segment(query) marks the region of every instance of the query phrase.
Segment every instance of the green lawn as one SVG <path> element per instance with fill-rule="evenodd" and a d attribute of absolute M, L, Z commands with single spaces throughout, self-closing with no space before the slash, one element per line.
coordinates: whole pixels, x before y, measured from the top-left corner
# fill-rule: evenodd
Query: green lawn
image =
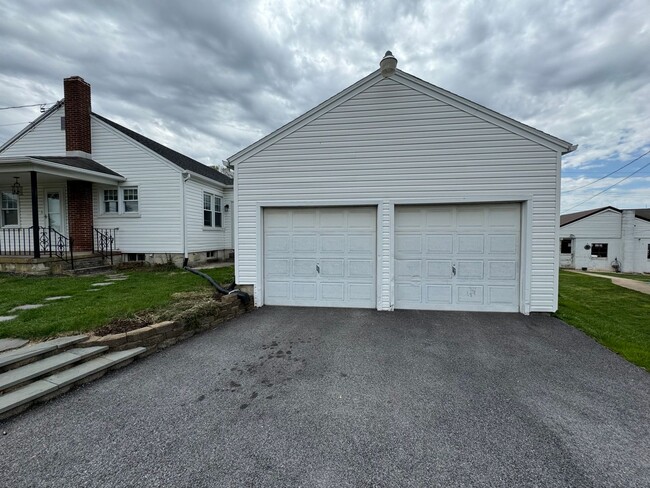
<path fill-rule="evenodd" d="M 19 337 L 29 339 L 43 338 L 65 333 L 90 331 L 115 319 L 128 317 L 136 312 L 161 308 L 170 303 L 173 293 L 210 289 L 209 283 L 202 278 L 179 269 L 169 270 L 142 269 L 125 271 L 128 280 L 118 281 L 97 291 L 88 291 L 93 283 L 105 281 L 105 276 L 79 277 L 58 276 L 38 277 L 22 277 L 0 274 L 0 315 L 19 315 L 16 319 L 0 323 L 0 337 Z M 234 271 L 232 267 L 203 270 L 218 282 L 225 283 L 234 281 Z M 16 305 L 47 303 L 47 305 L 38 309 L 15 312 L 8 312 Z M 71 295 L 69 299 L 46 302 L 45 297 Z"/>
<path fill-rule="evenodd" d="M 608 280 L 564 271 L 560 271 L 559 307 L 557 317 L 583 331 L 605 346 L 624 357 L 631 362 L 650 371 L 650 296 L 614 285 Z"/>

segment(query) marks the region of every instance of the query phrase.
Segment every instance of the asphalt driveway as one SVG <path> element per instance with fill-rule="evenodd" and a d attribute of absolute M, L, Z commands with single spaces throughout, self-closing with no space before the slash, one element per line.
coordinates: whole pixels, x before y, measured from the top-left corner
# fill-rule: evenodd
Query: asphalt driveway
<path fill-rule="evenodd" d="M 554 486 L 650 486 L 650 376 L 563 323 L 550 317 L 498 314 L 312 309 L 264 307 L 223 327 L 195 337 L 5 422 L 0 429 L 0 485 L 13 487 L 30 486 L 192 486 Z"/>

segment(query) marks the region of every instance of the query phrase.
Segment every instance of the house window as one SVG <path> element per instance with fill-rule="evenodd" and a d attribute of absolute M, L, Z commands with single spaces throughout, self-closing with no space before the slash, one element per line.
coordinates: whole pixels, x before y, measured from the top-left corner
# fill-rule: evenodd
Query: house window
<path fill-rule="evenodd" d="M 572 250 L 572 240 L 570 239 L 561 239 L 561 253 L 564 254 L 571 254 Z"/>
<path fill-rule="evenodd" d="M 130 262 L 142 262 L 146 260 L 145 254 L 141 253 L 127 253 L 127 261 Z"/>
<path fill-rule="evenodd" d="M 123 188 L 123 193 L 124 213 L 137 213 L 139 209 L 138 192 L 138 188 Z"/>
<path fill-rule="evenodd" d="M 107 189 L 103 191 L 104 213 L 118 213 L 118 193 L 117 189 Z"/>
<path fill-rule="evenodd" d="M 18 226 L 18 196 L 10 193 L 2 193 L 1 202 L 1 218 L 0 225 L 5 226 Z"/>
<path fill-rule="evenodd" d="M 608 252 L 608 244 L 606 243 L 592 243 L 591 248 L 591 256 L 595 258 L 607 258 Z"/>
<path fill-rule="evenodd" d="M 215 195 L 204 193 L 203 218 L 204 227 L 222 227 L 222 219 L 221 198 Z"/>
<path fill-rule="evenodd" d="M 206 258 L 214 258 L 216 255 L 216 251 L 207 251 L 206 254 Z"/>
<path fill-rule="evenodd" d="M 649 259 L 650 261 L 650 244 L 648 244 L 647 247 L 647 259 Z"/>

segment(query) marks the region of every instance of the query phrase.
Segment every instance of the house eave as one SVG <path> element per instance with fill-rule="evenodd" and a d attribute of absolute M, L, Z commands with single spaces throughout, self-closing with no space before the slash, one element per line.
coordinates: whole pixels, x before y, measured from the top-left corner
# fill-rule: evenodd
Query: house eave
<path fill-rule="evenodd" d="M 114 184 L 126 181 L 126 179 L 122 176 L 106 174 L 81 168 L 77 168 L 32 157 L 18 157 L 0 156 L 0 173 L 13 173 L 20 172 L 35 171 L 61 177 L 73 179 L 79 179 L 96 183 L 105 184 Z"/>

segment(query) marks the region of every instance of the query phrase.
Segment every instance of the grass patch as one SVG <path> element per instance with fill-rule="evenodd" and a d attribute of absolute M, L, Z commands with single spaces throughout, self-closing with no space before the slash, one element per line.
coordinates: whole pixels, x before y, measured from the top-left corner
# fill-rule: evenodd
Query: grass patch
<path fill-rule="evenodd" d="M 560 271 L 559 306 L 556 316 L 567 323 L 583 331 L 605 346 L 619 354 L 631 362 L 650 371 L 650 296 L 614 285 L 609 280 L 570 272 Z"/>
<path fill-rule="evenodd" d="M 47 305 L 38 309 L 12 312 L 18 318 L 5 322 L 0 322 L 0 338 L 13 337 L 36 339 L 76 332 L 87 332 L 100 327 L 115 319 L 126 319 L 146 310 L 151 311 L 163 308 L 172 302 L 172 294 L 211 289 L 209 283 L 202 278 L 180 269 L 169 270 L 143 269 L 122 272 L 129 277 L 124 281 L 116 281 L 113 285 L 102 287 L 97 291 L 88 291 L 93 283 L 105 281 L 105 276 L 77 277 L 60 276 L 50 277 L 22 277 L 0 274 L 0 315 L 9 315 L 12 308 L 20 305 L 46 303 Z M 230 267 L 201 270 L 221 283 L 234 281 L 234 267 Z M 69 299 L 47 302 L 46 297 L 72 295 Z"/>

